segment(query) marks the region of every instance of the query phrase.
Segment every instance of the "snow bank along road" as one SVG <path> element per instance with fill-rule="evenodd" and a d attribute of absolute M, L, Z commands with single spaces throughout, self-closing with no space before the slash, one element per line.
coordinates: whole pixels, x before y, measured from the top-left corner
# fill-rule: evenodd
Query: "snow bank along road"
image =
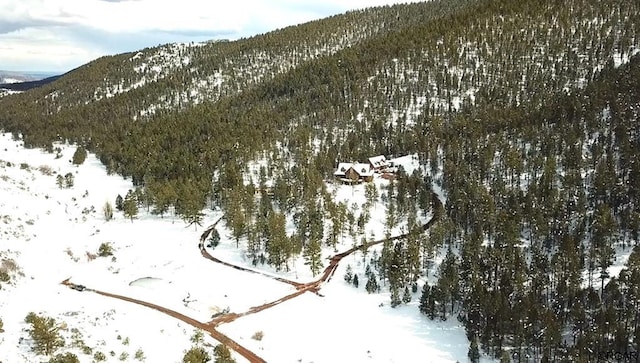
<path fill-rule="evenodd" d="M 62 281 L 63 285 L 78 291 L 89 291 L 100 295 L 133 303 L 157 310 L 182 321 L 194 327 L 207 332 L 216 340 L 232 349 L 252 363 L 267 362 L 251 351 L 215 329 L 220 324 L 232 322 L 241 317 L 257 313 L 294 298 L 308 291 L 318 294 L 322 284 L 329 281 L 343 258 L 353 253 L 387 241 L 386 239 L 368 242 L 332 256 L 329 264 L 319 278 L 307 283 L 302 283 L 275 276 L 259 271 L 236 265 L 220 260 L 209 253 L 205 248 L 205 241 L 222 217 L 204 231 L 199 240 L 198 246 L 203 256 L 211 261 L 243 271 L 259 274 L 290 285 L 294 286 L 297 291 L 271 302 L 251 308 L 247 311 L 240 313 L 231 312 L 220 315 L 209 322 L 204 323 L 173 310 L 148 302 L 98 290 L 70 282 L 69 279 Z M 432 193 L 433 216 L 421 229 L 425 231 L 438 221 L 444 212 L 442 203 L 436 194 Z M 388 241 L 393 241 L 407 237 L 408 233 L 390 237 Z"/>

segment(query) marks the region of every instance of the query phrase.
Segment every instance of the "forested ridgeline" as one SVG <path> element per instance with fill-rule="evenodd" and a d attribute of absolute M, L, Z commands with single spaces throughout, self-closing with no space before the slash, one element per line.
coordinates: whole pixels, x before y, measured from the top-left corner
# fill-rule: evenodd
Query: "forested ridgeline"
<path fill-rule="evenodd" d="M 469 0 L 435 1 L 429 4 L 388 6 L 355 11 L 235 41 L 212 41 L 204 43 L 170 44 L 119 55 L 103 57 L 66 74 L 61 80 L 52 85 L 22 96 L 15 101 L 21 109 L 25 106 L 34 107 L 33 102 L 38 101 L 33 113 L 51 115 L 70 108 L 68 115 L 83 113 L 82 119 L 94 114 L 94 120 L 108 121 L 123 118 L 142 118 L 157 113 L 174 112 L 198 103 L 215 101 L 221 97 L 233 95 L 298 66 L 309 60 L 329 55 L 343 49 L 388 32 L 406 28 L 452 12 L 473 2 Z M 84 107 L 93 103 L 99 103 L 96 107 Z"/>
<path fill-rule="evenodd" d="M 136 184 L 151 180 L 179 185 L 185 179 L 201 185 L 200 204 L 210 191 L 209 182 L 214 170 L 227 170 L 229 160 L 240 165 L 279 142 L 303 159 L 309 155 L 316 159 L 312 173 L 330 174 L 337 159 L 361 159 L 367 155 L 408 153 L 420 149 L 428 159 L 436 160 L 438 129 L 453 120 L 455 113 L 466 108 L 487 109 L 486 120 L 477 125 L 497 124 L 499 118 L 508 124 L 518 121 L 506 114 L 512 105 L 534 109 L 562 91 L 581 87 L 593 77 L 594 72 L 616 57 L 625 57 L 637 47 L 638 4 L 631 1 L 597 3 L 574 0 L 563 2 L 535 1 L 531 2 L 487 1 L 464 2 L 458 7 L 446 7 L 438 1 L 355 12 L 327 20 L 328 27 L 335 23 L 363 26 L 367 14 L 381 12 L 405 25 L 393 28 L 391 19 L 386 31 L 328 56 L 321 56 L 234 95 L 186 109 L 152 115 L 147 122 L 132 122 L 132 116 L 149 106 L 136 101 L 153 93 L 143 86 L 125 93 L 68 109 L 56 101 L 58 93 L 82 94 L 73 77 L 86 79 L 87 84 L 108 72 L 118 73 L 125 65 L 114 58 L 89 64 L 83 68 L 105 67 L 93 77 L 73 71 L 48 87 L 1 100 L 0 126 L 11 132 L 22 132 L 27 145 L 49 145 L 52 140 L 65 139 L 81 142 L 97 153 L 110 170 L 133 177 Z M 219 47 L 237 47 L 237 57 L 249 54 L 254 44 L 284 44 L 298 28 L 293 28 L 237 42 L 212 43 L 209 54 L 213 57 Z M 302 38 L 312 29 L 323 35 L 321 21 L 302 26 Z M 415 20 L 404 23 L 400 15 Z M 181 79 L 176 84 L 186 84 L 188 79 Z M 206 54 L 206 47 L 197 47 Z"/>
<path fill-rule="evenodd" d="M 640 341 L 640 280 L 639 251 L 631 255 L 627 268 L 615 279 L 606 274 L 616 254 L 637 244 L 640 221 L 638 198 L 640 178 L 638 118 L 640 103 L 640 60 L 637 55 L 640 6 L 636 1 L 486 1 L 432 2 L 360 11 L 240 41 L 180 48 L 191 61 L 143 86 L 92 102 L 95 89 L 136 83 L 137 54 L 110 57 L 88 65 L 41 89 L 0 99 L 0 128 L 23 136 L 27 146 L 49 146 L 56 140 L 73 140 L 96 152 L 109 171 L 131 177 L 138 187 L 137 200 L 160 214 L 172 211 L 195 223 L 204 204 L 222 207 L 238 246 L 242 243 L 252 261 L 286 269 L 291 258 L 302 253 L 316 271 L 320 245 L 334 246 L 348 235 L 353 241 L 364 239 L 371 206 L 379 199 L 387 203 L 386 231 L 401 225 L 411 232 L 405 240 L 384 244 L 381 254 L 368 255 L 367 290 L 389 289 L 394 307 L 424 280 L 420 310 L 433 319 L 458 318 L 465 324 L 470 342 L 470 358 L 476 362 L 478 349 L 500 358 L 511 348 L 538 360 L 588 361 L 590 353 L 602 351 L 637 351 Z M 362 160 L 375 154 L 400 155 L 416 153 L 422 166 L 411 176 L 401 172 L 384 192 L 367 186 L 367 205 L 360 210 L 334 201 L 324 184 L 339 160 Z M 446 193 L 445 217 L 424 236 L 419 234 L 418 221 L 431 211 L 431 183 L 438 183 Z M 198 102 L 183 102 L 190 86 L 221 72 L 220 84 Z M 434 276 L 425 276 L 440 251 L 448 251 Z M 249 184 L 249 168 L 258 160 L 266 164 Z M 143 51 L 140 60 L 167 50 L 171 46 Z M 286 235 L 286 217 L 293 217 L 297 232 Z M 91 67 L 97 68 L 93 77 L 84 77 Z M 193 71 L 195 59 L 207 59 Z M 162 96 L 177 102 L 158 104 Z"/>

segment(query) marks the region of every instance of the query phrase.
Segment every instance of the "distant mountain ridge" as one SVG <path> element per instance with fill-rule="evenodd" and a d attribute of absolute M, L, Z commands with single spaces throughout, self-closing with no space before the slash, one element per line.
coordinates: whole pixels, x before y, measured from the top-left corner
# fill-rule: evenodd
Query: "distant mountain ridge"
<path fill-rule="evenodd" d="M 27 81 L 16 82 L 4 83 L 0 83 L 0 89 L 4 89 L 13 91 L 22 92 L 45 85 L 58 79 L 63 75 L 55 75 L 57 76 L 52 76 L 45 78 L 35 80 Z"/>
<path fill-rule="evenodd" d="M 49 72 L 29 71 L 20 72 L 16 71 L 12 71 L 0 70 L 0 88 L 8 88 L 3 86 L 7 84 L 17 83 L 30 82 L 36 81 L 55 76 L 57 74 Z"/>
<path fill-rule="evenodd" d="M 206 102 L 213 102 L 223 97 L 232 96 L 294 69 L 308 61 L 331 55 L 343 49 L 356 46 L 361 43 L 384 34 L 411 27 L 474 3 L 470 0 L 436 1 L 426 6 L 400 6 L 372 8 L 354 11 L 236 41 L 219 41 L 199 43 L 167 44 L 134 52 L 99 58 L 68 73 L 56 86 L 49 87 L 31 97 L 43 98 L 55 90 L 55 97 L 50 101 L 59 106 L 58 111 L 99 103 L 104 104 L 107 100 L 119 103 L 122 98 L 130 99 L 136 106 L 127 108 L 127 118 L 148 118 L 160 111 L 163 113 L 182 110 Z"/>

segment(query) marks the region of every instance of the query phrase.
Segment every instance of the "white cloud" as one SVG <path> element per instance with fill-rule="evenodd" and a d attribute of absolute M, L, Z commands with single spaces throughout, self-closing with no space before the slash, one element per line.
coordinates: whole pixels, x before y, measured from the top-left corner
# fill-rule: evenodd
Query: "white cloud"
<path fill-rule="evenodd" d="M 216 38 L 234 39 L 316 19 L 353 9 L 408 1 L 386 0 L 328 0 L 322 1 L 300 0 L 235 0 L 222 2 L 203 0 L 1 0 L 0 5 L 0 69 L 13 70 L 51 70 L 60 72 L 68 70 L 105 54 L 112 54 L 175 41 L 197 41 Z"/>
<path fill-rule="evenodd" d="M 68 39 L 62 38 L 56 34 L 57 27 L 38 27 L 36 28 L 25 28 L 0 36 L 0 69 L 37 71 L 41 70 L 48 71 L 65 71 L 86 60 L 92 60 L 104 54 L 89 47 L 81 47 Z"/>

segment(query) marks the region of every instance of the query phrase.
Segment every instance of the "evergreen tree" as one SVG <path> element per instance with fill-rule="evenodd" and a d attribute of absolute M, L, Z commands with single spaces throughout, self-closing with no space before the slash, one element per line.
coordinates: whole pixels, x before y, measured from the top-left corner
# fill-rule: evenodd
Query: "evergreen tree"
<path fill-rule="evenodd" d="M 350 264 L 348 264 L 345 272 L 344 279 L 347 283 L 351 284 L 352 283 L 353 275 L 353 270 Z"/>
<path fill-rule="evenodd" d="M 413 223 L 409 224 L 410 231 L 407 237 L 406 250 L 406 261 L 407 275 L 408 280 L 414 282 L 418 279 L 421 274 L 421 260 L 420 258 L 421 242 L 419 234 L 420 234 L 420 228 Z"/>
<path fill-rule="evenodd" d="M 309 267 L 314 277 L 319 273 L 323 266 L 321 258 L 322 258 L 322 252 L 320 243 L 316 238 L 311 239 L 304 252 L 305 265 L 309 266 Z"/>
<path fill-rule="evenodd" d="M 321 204 L 312 204 L 313 207 L 309 209 L 310 213 L 309 214 L 309 238 L 319 240 L 317 241 L 322 241 L 324 237 L 324 209 Z"/>
<path fill-rule="evenodd" d="M 249 228 L 247 235 L 247 255 L 251 260 L 253 265 L 256 266 L 258 262 L 258 256 L 261 250 L 261 240 L 259 235 L 258 226 L 254 225 Z"/>
<path fill-rule="evenodd" d="M 366 223 L 370 220 L 370 216 L 368 212 L 365 211 L 360 214 L 359 215 L 357 220 L 358 232 L 360 234 L 364 236 Z"/>
<path fill-rule="evenodd" d="M 375 273 L 371 272 L 370 274 L 367 274 L 367 281 L 365 286 L 365 290 L 370 294 L 376 292 L 379 288 L 377 280 Z"/>
<path fill-rule="evenodd" d="M 215 228 L 214 227 L 211 231 L 209 239 L 208 238 L 209 243 L 208 247 L 213 248 L 217 247 L 221 239 L 220 235 L 217 229 Z"/>
<path fill-rule="evenodd" d="M 74 175 L 71 173 L 66 173 L 64 177 L 65 187 L 68 188 L 72 188 L 74 185 Z"/>
<path fill-rule="evenodd" d="M 457 258 L 453 253 L 451 248 L 449 248 L 446 255 L 439 268 L 439 276 L 437 286 L 442 295 L 443 301 L 441 301 L 444 310 L 444 305 L 450 301 L 451 311 L 453 314 L 455 303 L 459 297 L 459 278 L 457 262 Z"/>
<path fill-rule="evenodd" d="M 49 363 L 80 363 L 80 361 L 76 355 L 72 353 L 68 352 L 63 354 L 58 354 L 51 358 L 48 362 Z"/>
<path fill-rule="evenodd" d="M 421 295 L 420 300 L 419 309 L 422 314 L 429 315 L 431 309 L 430 302 L 430 293 L 431 289 L 428 283 L 429 282 L 425 282 L 423 286 Z"/>
<path fill-rule="evenodd" d="M 390 304 L 393 309 L 401 304 L 401 300 L 400 295 L 398 291 L 398 288 L 392 287 L 391 288 L 391 294 L 390 296 L 391 302 Z"/>
<path fill-rule="evenodd" d="M 387 204 L 387 208 L 385 218 L 385 228 L 388 234 L 397 224 L 399 216 L 398 215 L 396 201 L 394 197 L 395 194 L 394 189 L 394 183 L 390 182 L 388 187 L 387 196 L 388 200 Z"/>
<path fill-rule="evenodd" d="M 189 226 L 193 225 L 196 230 L 198 226 L 201 226 L 204 215 L 201 211 L 205 199 L 197 183 L 195 182 L 190 182 L 181 185 L 181 187 L 178 192 L 179 196 L 180 196 L 176 202 L 176 211 Z"/>
<path fill-rule="evenodd" d="M 85 148 L 81 146 L 78 146 L 75 151 L 72 158 L 72 163 L 75 165 L 82 165 L 85 160 L 87 156 L 87 152 Z"/>
<path fill-rule="evenodd" d="M 197 230 L 197 226 L 202 226 L 202 221 L 204 217 L 204 214 L 198 209 L 194 208 L 190 208 L 190 209 L 182 211 L 182 217 L 184 221 L 188 224 L 188 226 L 194 225 L 195 230 Z"/>
<path fill-rule="evenodd" d="M 137 216 L 138 212 L 138 208 L 137 201 L 136 201 L 134 193 L 130 190 L 129 190 L 125 197 L 125 198 L 122 204 L 123 210 L 123 212 L 126 218 L 130 218 L 133 223 L 133 221 L 134 217 Z"/>
<path fill-rule="evenodd" d="M 404 290 L 402 298 L 402 302 L 406 304 L 408 304 L 412 299 L 412 297 L 408 287 L 405 287 Z"/>
<path fill-rule="evenodd" d="M 60 174 L 59 173 L 56 177 L 56 184 L 61 190 L 64 187 L 65 181 L 64 177 Z"/>
<path fill-rule="evenodd" d="M 444 303 L 443 304 L 444 299 L 442 291 L 437 284 L 432 287 L 429 295 L 427 304 L 428 308 L 428 312 L 427 314 L 430 319 L 433 320 L 438 316 L 438 313 L 440 313 L 441 320 L 446 320 L 446 307 Z"/>
<path fill-rule="evenodd" d="M 195 346 L 186 351 L 182 360 L 183 363 L 206 363 L 211 361 L 211 357 L 204 347 Z"/>
<path fill-rule="evenodd" d="M 336 246 L 339 240 L 341 240 L 344 232 L 345 227 L 347 223 L 347 206 L 343 203 L 334 204 L 336 205 L 331 204 L 331 207 L 327 208 L 331 217 L 332 227 L 330 236 L 329 241 L 332 247 L 336 250 Z"/>
<path fill-rule="evenodd" d="M 291 239 L 286 233 L 285 226 L 285 218 L 283 214 L 275 212 L 272 212 L 268 219 L 268 223 L 269 239 L 266 246 L 266 251 L 268 254 L 268 262 L 278 270 L 280 270 L 284 267 L 288 269 L 288 265 L 287 263 L 292 254 L 293 246 Z"/>
<path fill-rule="evenodd" d="M 379 197 L 377 188 L 375 184 L 376 183 L 367 183 L 365 186 L 366 205 L 367 209 L 371 207 Z"/>
<path fill-rule="evenodd" d="M 612 245 L 613 241 L 613 233 L 615 226 L 615 222 L 612 216 L 612 212 L 608 206 L 602 203 L 596 210 L 594 218 L 592 246 L 593 256 L 596 266 L 600 269 L 601 291 L 604 289 L 604 281 L 608 276 L 607 269 L 612 264 L 615 253 Z"/>
<path fill-rule="evenodd" d="M 119 194 L 118 194 L 115 200 L 115 206 L 118 211 L 123 211 L 123 199 L 121 195 Z"/>
<path fill-rule="evenodd" d="M 236 360 L 231 356 L 231 352 L 230 351 L 225 345 L 219 344 L 214 349 L 214 362 L 217 363 L 236 363 Z"/>
<path fill-rule="evenodd" d="M 101 243 L 98 249 L 98 256 L 103 257 L 113 256 L 113 247 L 112 243 L 106 242 L 102 242 L 104 243 Z"/>
<path fill-rule="evenodd" d="M 353 279 L 353 284 L 355 288 L 358 288 L 359 287 L 359 283 L 358 276 L 357 274 L 354 274 Z"/>
<path fill-rule="evenodd" d="M 146 185 L 151 182 L 145 180 L 143 186 L 139 186 L 135 188 L 135 193 L 139 206 L 142 206 L 146 208 L 147 212 L 150 212 L 150 209 L 153 202 L 153 197 L 149 191 L 149 189 Z"/>
<path fill-rule="evenodd" d="M 168 212 L 170 205 L 177 200 L 177 194 L 172 184 L 165 182 L 157 182 L 151 179 L 146 186 L 148 190 L 147 192 L 151 198 L 153 202 L 153 208 L 152 213 L 156 215 L 160 215 L 162 219 L 163 215 Z"/>
<path fill-rule="evenodd" d="M 235 188 L 229 192 L 229 196 L 226 205 L 227 213 L 226 211 L 225 217 L 232 232 L 232 234 L 236 241 L 236 247 L 239 247 L 239 241 L 246 231 L 247 223 L 245 213 L 243 212 L 241 202 L 243 197 L 241 196 L 242 191 L 236 190 Z M 268 218 L 267 228 L 269 229 L 272 227 L 271 223 L 273 223 L 273 218 Z M 269 217 L 272 217 L 273 213 L 269 213 Z"/>
<path fill-rule="evenodd" d="M 65 346 L 65 342 L 60 333 L 61 326 L 54 318 L 43 316 L 39 316 L 33 313 L 29 313 L 25 319 L 26 323 L 30 324 L 30 328 L 27 330 L 34 343 L 32 350 L 38 354 L 46 355 L 50 355 L 60 348 Z"/>
<path fill-rule="evenodd" d="M 478 363 L 480 359 L 480 351 L 478 345 L 478 341 L 476 337 L 471 338 L 470 346 L 468 352 L 468 357 L 471 363 Z"/>
<path fill-rule="evenodd" d="M 193 334 L 190 339 L 191 342 L 196 345 L 202 345 L 204 342 L 204 334 L 202 330 L 200 329 L 195 329 Z"/>

